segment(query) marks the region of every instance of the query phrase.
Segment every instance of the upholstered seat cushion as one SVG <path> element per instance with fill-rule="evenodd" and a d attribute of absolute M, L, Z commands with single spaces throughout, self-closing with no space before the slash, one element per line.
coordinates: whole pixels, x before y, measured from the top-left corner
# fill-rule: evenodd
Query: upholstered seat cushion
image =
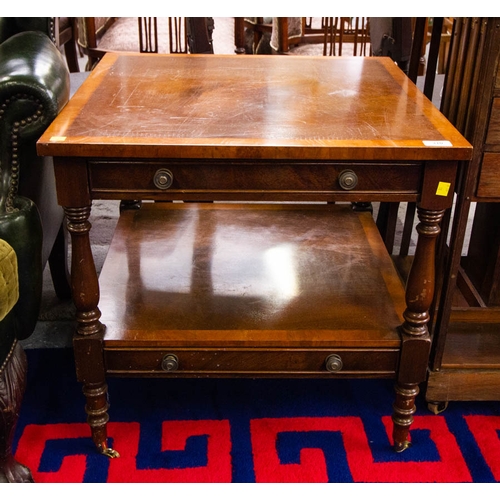
<path fill-rule="evenodd" d="M 5 241 L 0 238 L 0 321 L 3 319 L 16 303 L 19 297 L 19 290 L 18 273 L 17 258 L 14 249 Z"/>

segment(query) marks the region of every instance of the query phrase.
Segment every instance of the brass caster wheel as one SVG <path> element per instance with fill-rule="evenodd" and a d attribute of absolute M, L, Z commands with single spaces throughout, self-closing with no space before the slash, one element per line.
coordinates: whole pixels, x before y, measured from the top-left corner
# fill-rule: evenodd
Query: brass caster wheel
<path fill-rule="evenodd" d="M 405 441 L 401 443 L 396 443 L 394 446 L 394 450 L 398 453 L 400 453 L 411 447 L 411 442 L 409 441 Z"/>
<path fill-rule="evenodd" d="M 111 448 L 103 447 L 99 447 L 99 449 L 100 453 L 110 458 L 119 458 L 120 456 L 120 454 L 115 450 Z"/>
<path fill-rule="evenodd" d="M 446 410 L 448 406 L 448 402 L 447 401 L 445 402 L 428 402 L 428 407 L 429 411 L 430 411 L 436 415 L 441 413 L 445 411 Z"/>

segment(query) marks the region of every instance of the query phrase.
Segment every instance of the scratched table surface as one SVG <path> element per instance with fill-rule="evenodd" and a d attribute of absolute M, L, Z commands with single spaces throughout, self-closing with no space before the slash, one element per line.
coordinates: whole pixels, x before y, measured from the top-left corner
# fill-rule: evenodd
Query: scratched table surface
<path fill-rule="evenodd" d="M 105 56 L 40 140 L 38 150 L 40 154 L 60 156 L 92 156 L 152 158 L 251 158 L 423 160 L 467 159 L 470 154 L 470 145 L 389 58 L 275 56 L 110 54 Z"/>

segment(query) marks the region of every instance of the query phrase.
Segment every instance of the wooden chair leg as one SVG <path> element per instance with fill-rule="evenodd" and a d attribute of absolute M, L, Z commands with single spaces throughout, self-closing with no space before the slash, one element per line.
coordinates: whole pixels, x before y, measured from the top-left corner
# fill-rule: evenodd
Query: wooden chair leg
<path fill-rule="evenodd" d="M 408 255 L 413 229 L 413 224 L 415 219 L 416 207 L 416 203 L 408 203 L 406 212 L 402 238 L 401 242 L 400 253 L 400 257 L 405 257 Z"/>
<path fill-rule="evenodd" d="M 62 223 L 48 259 L 52 279 L 57 297 L 64 300 L 71 298 L 70 276 L 67 259 L 68 251 L 68 244 L 66 236 L 65 236 L 64 223 Z"/>
<path fill-rule="evenodd" d="M 378 228 L 384 241 L 387 251 L 392 254 L 394 245 L 396 224 L 398 215 L 399 206 L 399 202 L 384 202 L 380 204 L 376 222 Z"/>
<path fill-rule="evenodd" d="M 74 40 L 69 40 L 64 46 L 64 50 L 66 59 L 68 66 L 69 71 L 72 73 L 80 71 L 78 59 L 78 54 L 76 44 Z"/>

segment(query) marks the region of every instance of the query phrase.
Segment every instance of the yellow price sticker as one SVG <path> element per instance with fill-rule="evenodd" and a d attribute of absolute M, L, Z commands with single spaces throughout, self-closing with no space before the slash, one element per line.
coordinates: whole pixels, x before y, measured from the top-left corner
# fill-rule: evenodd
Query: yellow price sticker
<path fill-rule="evenodd" d="M 436 192 L 437 197 L 438 196 L 442 196 L 447 197 L 451 186 L 451 183 L 445 182 L 439 182 Z"/>

